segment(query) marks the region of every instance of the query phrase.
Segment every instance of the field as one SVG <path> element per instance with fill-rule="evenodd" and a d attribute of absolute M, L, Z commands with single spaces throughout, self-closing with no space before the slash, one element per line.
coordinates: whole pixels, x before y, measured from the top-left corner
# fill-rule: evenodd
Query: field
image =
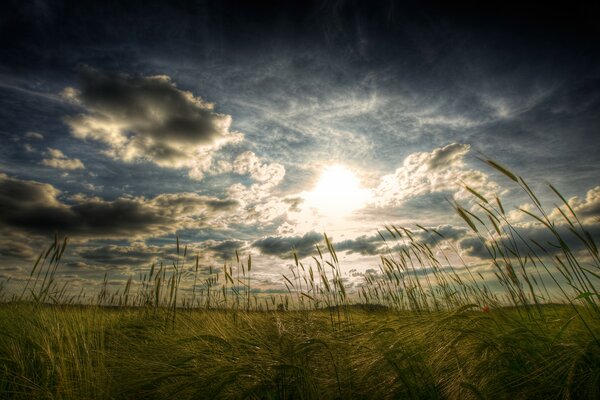
<path fill-rule="evenodd" d="M 187 250 L 176 244 L 179 257 L 172 267 L 154 266 L 144 275 L 113 293 L 104 285 L 94 296 L 71 295 L 55 277 L 68 241 L 56 241 L 41 253 L 21 293 L 2 293 L 4 301 L 0 309 L 0 391 L 6 399 L 197 399 L 228 398 L 273 399 L 362 398 L 383 399 L 600 399 L 600 315 L 597 289 L 600 267 L 596 243 L 565 199 L 556 192 L 563 205 L 547 213 L 523 179 L 491 161 L 487 162 L 517 184 L 530 198 L 535 210 L 521 210 L 546 229 L 555 242 L 533 243 L 509 222 L 500 199 L 489 200 L 468 187 L 478 211 L 455 204 L 456 211 L 479 238 L 489 255 L 498 289 L 491 289 L 491 282 L 465 265 L 455 266 L 440 248 L 442 241 L 426 243 L 417 240 L 413 230 L 388 225 L 382 239 L 390 242 L 390 253 L 381 257 L 380 272 L 365 276 L 365 284 L 351 293 L 345 287 L 337 255 L 328 239 L 308 266 L 297 259 L 291 276 L 284 276 L 287 294 L 260 297 L 251 290 L 252 258 L 238 259 L 236 264 L 201 276 L 193 262 L 186 264 Z M 181 290 L 182 281 L 194 281 L 192 293 Z M 418 226 L 432 236 L 443 234 Z M 551 215 L 559 215 L 560 224 Z"/>
<path fill-rule="evenodd" d="M 147 398 L 207 399 L 214 398 L 396 398 L 419 399 L 453 398 L 466 399 L 550 399 L 554 398 L 593 399 L 599 396 L 600 360 L 598 345 L 569 309 L 563 306 L 543 306 L 543 315 L 530 319 L 523 319 L 517 309 L 501 309 L 486 313 L 467 307 L 451 312 L 419 314 L 412 312 L 369 311 L 356 307 L 351 308 L 345 318 L 331 325 L 330 311 L 267 312 L 184 311 L 178 314 L 176 326 L 165 324 L 164 320 L 135 309 L 14 305 L 5 305 L 0 310 L 0 322 L 3 327 L 0 342 L 2 369 L 0 385 L 4 398 L 76 399 Z M 596 319 L 591 329 L 599 331 L 600 325 Z"/>

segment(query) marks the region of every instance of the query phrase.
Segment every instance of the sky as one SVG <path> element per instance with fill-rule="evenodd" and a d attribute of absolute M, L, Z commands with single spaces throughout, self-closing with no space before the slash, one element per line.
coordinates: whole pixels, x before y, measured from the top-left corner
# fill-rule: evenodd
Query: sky
<path fill-rule="evenodd" d="M 500 195 L 509 209 L 531 206 L 511 181 L 479 159 L 491 158 L 526 178 L 543 202 L 557 202 L 546 186 L 549 181 L 563 193 L 595 237 L 600 231 L 600 40 L 594 10 L 577 2 L 543 8 L 507 2 L 481 2 L 299 1 L 170 1 L 38 1 L 6 1 L 0 20 L 0 281 L 24 279 L 40 251 L 57 235 L 70 237 L 60 275 L 80 285 L 96 285 L 107 272 L 117 285 L 157 262 L 172 260 L 177 236 L 205 266 L 231 263 L 237 252 L 253 256 L 257 290 L 274 288 L 293 262 L 291 248 L 309 261 L 326 232 L 336 247 L 349 285 L 379 264 L 379 255 L 388 251 L 378 233 L 387 225 L 437 228 L 466 257 L 485 270 L 489 262 L 466 225 L 453 211 L 452 201 L 475 207 L 464 184 L 491 198 Z M 544 235 L 537 225 L 515 214 L 515 222 L 534 237 Z"/>

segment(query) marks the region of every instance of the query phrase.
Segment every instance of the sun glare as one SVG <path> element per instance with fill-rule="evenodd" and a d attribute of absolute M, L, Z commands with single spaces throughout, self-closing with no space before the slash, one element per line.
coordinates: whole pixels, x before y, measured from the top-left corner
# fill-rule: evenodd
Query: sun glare
<path fill-rule="evenodd" d="M 370 197 L 369 191 L 360 187 L 360 182 L 354 173 L 345 167 L 340 165 L 335 165 L 326 169 L 322 174 L 315 188 L 305 196 L 306 204 L 310 207 L 316 209 L 321 216 L 332 217 L 343 217 L 355 210 L 363 207 Z"/>

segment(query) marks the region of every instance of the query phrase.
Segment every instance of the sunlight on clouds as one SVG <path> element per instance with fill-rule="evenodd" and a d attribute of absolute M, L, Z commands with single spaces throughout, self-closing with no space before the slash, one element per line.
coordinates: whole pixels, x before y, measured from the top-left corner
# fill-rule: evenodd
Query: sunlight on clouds
<path fill-rule="evenodd" d="M 286 216 L 289 224 L 281 227 L 281 231 L 290 234 L 303 234 L 310 231 L 326 232 L 337 238 L 351 239 L 363 235 L 365 231 L 386 224 L 390 221 L 411 221 L 416 218 L 415 209 L 420 214 L 430 213 L 437 214 L 437 203 L 447 198 L 459 201 L 468 200 L 470 195 L 463 185 L 468 185 L 488 197 L 501 192 L 500 187 L 484 172 L 469 167 L 464 159 L 471 149 L 468 144 L 451 143 L 428 152 L 417 152 L 408 155 L 394 173 L 381 176 L 376 184 L 362 187 L 358 178 L 352 171 L 342 165 L 335 165 L 325 169 L 314 187 L 295 196 L 301 200 L 295 209 L 288 209 Z M 437 224 L 449 222 L 442 218 Z"/>
<path fill-rule="evenodd" d="M 406 157 L 402 165 L 392 174 L 383 176 L 379 185 L 375 190 L 375 205 L 382 207 L 389 205 L 399 206 L 409 199 L 434 193 L 448 192 L 453 194 L 454 199 L 458 200 L 470 198 L 470 194 L 464 189 L 464 184 L 478 191 L 487 197 L 493 198 L 495 194 L 500 192 L 500 188 L 496 182 L 492 181 L 487 173 L 468 167 L 465 163 L 465 158 L 472 148 L 467 144 L 452 143 L 440 148 L 437 148 L 430 152 L 419 152 L 413 153 Z"/>
<path fill-rule="evenodd" d="M 326 169 L 322 174 L 317 184 L 313 190 L 304 194 L 304 197 L 307 207 L 316 209 L 319 214 L 326 217 L 343 217 L 364 206 L 369 200 L 371 195 L 369 190 L 361 188 L 359 180 L 354 173 L 345 167 L 340 165 L 335 165 Z"/>
<path fill-rule="evenodd" d="M 65 170 L 69 170 L 84 169 L 85 167 L 81 160 L 76 158 L 72 159 L 67 158 L 59 149 L 48 148 L 44 155 L 48 156 L 42 160 L 40 164 L 53 168 Z"/>

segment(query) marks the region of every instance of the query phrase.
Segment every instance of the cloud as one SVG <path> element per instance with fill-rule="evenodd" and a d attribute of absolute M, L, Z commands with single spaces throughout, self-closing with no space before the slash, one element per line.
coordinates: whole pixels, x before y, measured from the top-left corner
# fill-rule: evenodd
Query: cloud
<path fill-rule="evenodd" d="M 0 202 L 2 206 L 0 209 L 0 214 L 5 209 L 9 208 L 45 206 L 54 207 L 59 205 L 57 198 L 61 191 L 48 184 L 32 181 L 25 181 L 9 177 L 6 174 L 0 173 Z"/>
<path fill-rule="evenodd" d="M 98 191 L 102 190 L 104 186 L 102 185 L 95 185 L 91 183 L 87 182 L 81 184 L 86 189 L 90 191 Z"/>
<path fill-rule="evenodd" d="M 49 148 L 47 150 L 47 155 L 52 158 L 56 158 L 60 159 L 62 158 L 66 158 L 66 157 L 63 152 L 57 149 Z"/>
<path fill-rule="evenodd" d="M 39 235 L 47 235 L 55 232 L 82 237 L 130 238 L 135 237 L 160 236 L 175 232 L 177 229 L 225 226 L 230 215 L 239 206 L 235 200 L 215 198 L 187 192 L 171 194 L 162 194 L 149 199 L 142 197 L 129 197 L 125 196 L 109 201 L 96 197 L 89 197 L 79 194 L 69 198 L 70 203 L 66 203 L 59 199 L 61 192 L 51 185 L 37 182 L 16 179 L 0 173 L 0 225 Z"/>
<path fill-rule="evenodd" d="M 445 240 L 455 241 L 460 239 L 466 236 L 469 232 L 469 230 L 465 228 L 452 226 L 452 225 L 445 224 L 434 227 L 426 227 L 429 232 L 421 230 L 417 231 L 417 236 L 421 242 L 429 245 L 434 246 Z"/>
<path fill-rule="evenodd" d="M 515 232 L 512 240 L 505 235 L 499 236 L 494 233 L 493 239 L 508 255 L 516 251 L 522 256 L 534 252 L 541 256 L 556 255 L 562 252 L 560 244 L 553 232 L 522 210 L 529 212 L 535 215 L 540 214 L 532 203 L 526 203 L 508 212 L 507 216 L 512 228 Z M 583 227 L 596 242 L 600 236 L 600 185 L 588 190 L 584 198 L 576 196 L 569 198 L 567 201 L 579 219 Z M 572 228 L 556 207 L 546 215 L 552 223 L 555 230 L 567 246 L 575 253 L 585 250 L 585 244 L 577 235 L 573 233 Z M 487 249 L 492 247 L 491 238 L 483 240 L 463 232 L 463 237 L 459 242 L 460 247 L 467 255 L 484 259 L 491 258 L 490 253 Z M 575 225 L 575 230 L 583 237 L 588 236 L 581 232 L 581 227 L 575 221 L 567 207 L 559 203 L 560 207 Z M 540 244 L 545 250 L 541 250 L 533 241 Z M 498 247 L 495 243 L 493 247 Z"/>
<path fill-rule="evenodd" d="M 285 174 L 285 169 L 282 164 L 274 163 L 262 163 L 255 153 L 247 151 L 238 156 L 234 161 L 233 166 L 233 171 L 239 174 L 245 175 L 245 174 L 249 175 L 252 179 L 265 185 L 274 186 L 281 182 Z"/>
<path fill-rule="evenodd" d="M 356 253 L 363 255 L 372 255 L 383 254 L 392 251 L 398 250 L 398 246 L 403 246 L 403 243 L 396 244 L 396 239 L 391 238 L 384 230 L 382 233 L 388 242 L 384 242 L 379 234 L 369 236 L 365 235 L 352 239 L 334 243 L 334 248 L 338 251 L 347 251 L 349 254 Z M 435 246 L 445 240 L 454 241 L 461 239 L 468 233 L 467 229 L 456 227 L 449 225 L 440 225 L 435 227 L 426 227 L 427 231 L 421 229 L 411 230 L 411 234 L 416 242 L 426 244 L 430 246 Z"/>
<path fill-rule="evenodd" d="M 29 139 L 38 140 L 42 140 L 44 137 L 41 133 L 30 131 L 29 131 L 24 134 L 25 138 Z"/>
<path fill-rule="evenodd" d="M 267 237 L 257 240 L 252 243 L 252 247 L 258 248 L 262 254 L 274 255 L 284 258 L 292 257 L 294 249 L 300 259 L 301 258 L 317 253 L 314 246 L 323 241 L 323 235 L 315 232 L 309 232 L 301 236 L 273 236 Z"/>
<path fill-rule="evenodd" d="M 159 195 L 149 200 L 144 201 L 145 203 L 162 210 L 165 215 L 175 216 L 188 215 L 197 215 L 205 211 L 209 211 L 213 213 L 223 213 L 233 211 L 239 206 L 238 201 L 231 199 L 220 199 L 215 197 L 203 196 L 196 193 L 188 192 L 182 192 L 178 193 L 168 193 Z"/>
<path fill-rule="evenodd" d="M 101 264 L 103 267 L 108 266 L 133 266 L 148 265 L 166 258 L 166 253 L 168 253 L 164 247 L 154 246 L 149 246 L 143 243 L 137 242 L 129 246 L 109 245 L 93 247 L 93 248 L 88 247 L 80 249 L 76 252 L 77 256 L 84 260 L 85 265 Z"/>
<path fill-rule="evenodd" d="M 408 199 L 433 193 L 446 192 L 452 193 L 458 198 L 469 197 L 461 185 L 466 184 L 485 195 L 490 195 L 500 189 L 497 184 L 489 179 L 488 175 L 480 171 L 468 168 L 464 165 L 464 157 L 470 150 L 470 145 L 453 143 L 429 152 L 421 152 L 413 153 L 406 157 L 402 166 L 392 174 L 382 177 L 381 182 L 375 191 L 376 206 L 400 205 Z"/>
<path fill-rule="evenodd" d="M 214 255 L 224 261 L 229 260 L 235 257 L 235 252 L 240 250 L 246 246 L 246 242 L 239 240 L 227 240 L 218 242 L 214 241 L 209 241 L 205 244 L 206 248 L 214 253 Z"/>
<path fill-rule="evenodd" d="M 67 117 L 65 120 L 75 138 L 99 141 L 107 146 L 105 153 L 113 158 L 127 162 L 142 160 L 150 161 L 161 167 L 188 169 L 190 178 L 202 179 L 204 172 L 210 168 L 213 153 L 228 143 L 234 143 L 242 140 L 242 134 L 230 132 L 231 116 L 214 112 L 214 105 L 194 96 L 191 92 L 178 89 L 168 76 L 137 76 L 104 72 L 90 68 L 84 68 L 81 72 L 81 83 L 79 89 L 67 88 L 63 91 L 63 96 L 85 109 L 85 113 Z"/>
<path fill-rule="evenodd" d="M 600 222 L 600 186 L 597 186 L 587 191 L 585 198 L 582 199 L 576 196 L 569 199 L 568 202 L 578 217 L 589 221 Z M 558 217 L 558 212 L 556 212 L 552 215 Z M 565 211 L 567 215 L 571 214 L 566 210 Z"/>
<path fill-rule="evenodd" d="M 46 158 L 41 161 L 43 165 L 58 169 L 69 170 L 84 169 L 85 167 L 81 160 L 77 159 L 68 159 L 59 149 L 48 148 L 46 154 L 50 158 Z"/>
<path fill-rule="evenodd" d="M 380 254 L 382 250 L 384 243 L 379 235 L 370 236 L 364 235 L 353 239 L 334 243 L 334 247 L 337 252 L 346 251 L 350 254 L 354 253 L 358 253 L 364 255 L 373 255 Z"/>
<path fill-rule="evenodd" d="M 554 234 L 547 228 L 539 224 L 527 224 L 514 227 L 518 233 L 515 237 L 514 241 L 505 236 L 495 239 L 498 244 L 507 254 L 511 254 L 516 250 L 521 256 L 534 253 L 541 257 L 557 255 L 562 252 L 559 242 Z M 483 242 L 480 238 L 468 237 L 459 242 L 460 247 L 467 255 L 484 259 L 491 258 L 490 254 L 485 247 L 492 248 L 490 240 Z M 572 232 L 569 225 L 565 223 L 559 225 L 555 225 L 555 228 L 561 238 L 573 253 L 586 252 L 586 246 L 584 242 Z M 600 223 L 585 224 L 584 228 L 597 243 L 600 236 Z M 539 243 L 545 250 L 541 250 L 533 241 Z M 581 235 L 581 231 L 577 232 Z"/>
<path fill-rule="evenodd" d="M 304 201 L 304 198 L 303 198 L 299 196 L 298 197 L 294 197 L 286 198 L 283 199 L 283 202 L 289 205 L 289 211 L 293 212 L 297 212 L 300 211 L 300 207 Z"/>
<path fill-rule="evenodd" d="M 236 183 L 230 186 L 227 190 L 228 197 L 238 200 L 244 209 L 242 216 L 246 223 L 266 223 L 284 215 L 289 209 L 294 207 L 294 201 L 290 202 L 287 198 L 283 198 L 273 195 L 274 188 L 282 181 L 285 174 L 285 170 L 284 166 L 278 163 L 263 163 L 257 155 L 249 150 L 237 156 L 232 165 L 232 171 L 238 174 L 247 175 L 255 182 L 249 185 L 241 183 Z"/>
<path fill-rule="evenodd" d="M 460 248 L 464 251 L 466 255 L 479 258 L 486 259 L 490 257 L 490 254 L 486 247 L 486 245 L 484 241 L 478 237 L 469 237 L 462 239 L 459 243 Z"/>
<path fill-rule="evenodd" d="M 227 196 L 238 201 L 241 205 L 243 212 L 238 213 L 239 221 L 248 224 L 257 223 L 263 225 L 276 219 L 285 217 L 291 205 L 285 201 L 285 199 L 273 195 L 270 190 L 259 187 L 259 185 L 252 185 L 248 187 L 238 183 L 231 186 L 227 192 Z"/>
<path fill-rule="evenodd" d="M 555 255 L 562 252 L 560 244 L 552 231 L 521 210 L 525 210 L 534 214 L 539 214 L 532 203 L 526 203 L 508 213 L 508 218 L 512 226 L 519 234 L 515 235 L 517 251 L 523 256 L 534 251 L 539 255 Z M 583 198 L 577 196 L 571 197 L 567 201 L 577 216 L 583 227 L 596 242 L 600 237 L 600 185 L 588 190 Z M 585 250 L 586 246 L 579 236 L 573 233 L 572 228 L 558 209 L 555 208 L 547 214 L 548 218 L 553 224 L 555 230 L 567 246 L 575 253 Z M 468 255 L 481 258 L 488 258 L 491 256 L 484 245 L 491 246 L 490 240 L 483 242 L 479 239 L 470 237 L 462 240 L 459 245 Z M 588 236 L 581 232 L 581 227 L 576 222 L 570 211 L 560 202 L 560 207 L 564 213 L 575 225 L 575 229 L 581 237 Z M 501 247 L 515 250 L 515 243 L 504 235 L 496 239 Z M 534 241 L 544 247 L 545 252 L 535 245 Z M 519 238 L 524 238 L 524 242 Z"/>
<path fill-rule="evenodd" d="M 285 175 L 285 169 L 282 164 L 274 163 L 263 163 L 252 151 L 247 151 L 237 156 L 233 163 L 233 172 L 244 175 L 248 175 L 256 182 L 248 186 L 241 183 L 237 183 L 230 186 L 228 190 L 229 197 L 237 199 L 247 208 L 247 215 L 250 219 L 264 221 L 270 220 L 285 213 L 288 209 L 287 204 L 280 199 L 272 196 L 272 189 L 279 184 Z"/>
<path fill-rule="evenodd" d="M 21 235 L 15 235 L 11 232 L 2 232 L 2 236 L 0 238 L 0 257 L 6 258 L 10 258 L 22 261 L 34 261 L 39 254 L 33 247 L 31 242 L 28 238 Z"/>
<path fill-rule="evenodd" d="M 420 158 L 426 160 L 426 164 L 429 170 L 435 170 L 453 165 L 461 161 L 464 156 L 469 152 L 471 146 L 464 144 L 453 143 L 444 147 L 435 149 L 430 154 L 422 153 Z"/>

